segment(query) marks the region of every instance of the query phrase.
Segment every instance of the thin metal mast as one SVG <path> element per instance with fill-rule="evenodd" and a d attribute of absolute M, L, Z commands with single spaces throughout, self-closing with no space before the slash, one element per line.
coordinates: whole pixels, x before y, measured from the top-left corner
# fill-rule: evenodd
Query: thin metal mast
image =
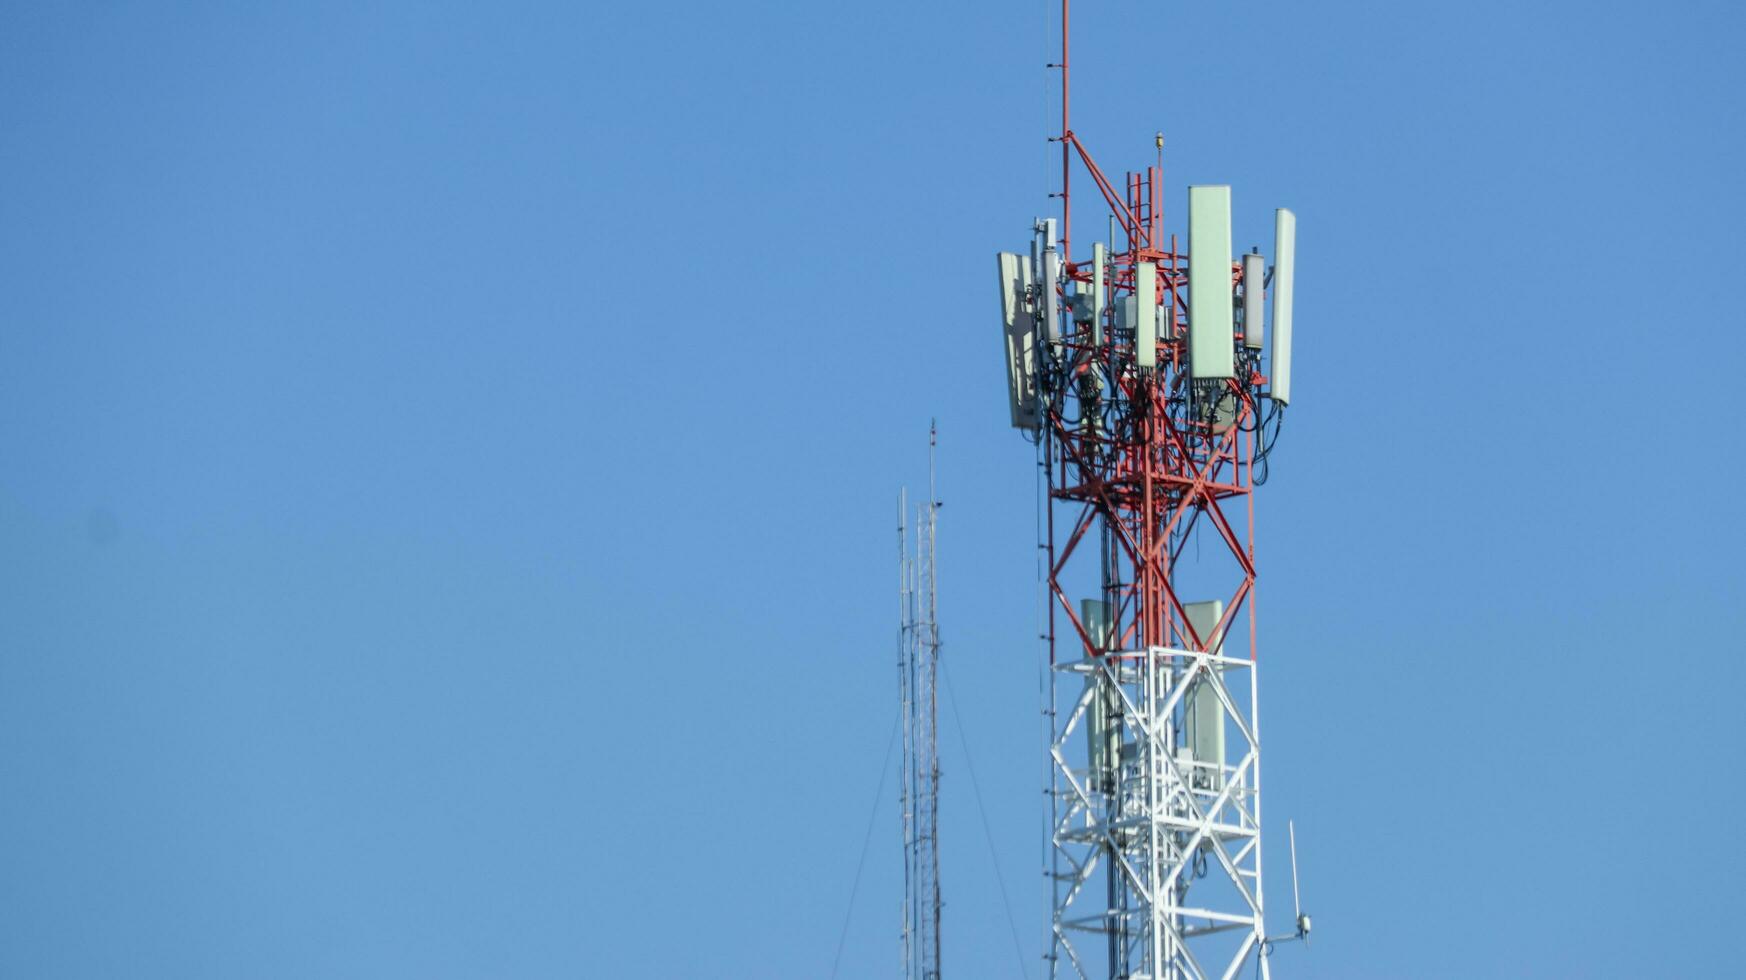
<path fill-rule="evenodd" d="M 937 614 L 937 510 L 934 457 L 936 433 L 930 425 L 929 456 L 929 500 L 916 506 L 913 551 L 905 522 L 909 516 L 907 491 L 900 493 L 899 553 L 900 567 L 900 681 L 904 758 L 901 794 L 905 888 L 902 932 L 905 976 L 911 980 L 937 980 L 940 976 L 940 932 L 941 908 L 938 848 L 938 795 L 937 706 L 936 685 L 940 644 Z"/>
<path fill-rule="evenodd" d="M 913 976 L 912 967 L 915 961 L 916 919 L 916 881 L 913 846 L 915 821 L 914 802 L 915 778 L 913 678 L 915 662 L 913 651 L 914 591 L 913 563 L 907 543 L 907 526 L 908 502 L 906 489 L 900 489 L 898 512 L 897 539 L 898 546 L 900 615 L 898 668 L 900 691 L 900 712 L 903 748 L 899 787 L 900 791 L 901 847 L 904 864 L 904 885 L 902 935 L 903 969 L 906 978 Z"/>

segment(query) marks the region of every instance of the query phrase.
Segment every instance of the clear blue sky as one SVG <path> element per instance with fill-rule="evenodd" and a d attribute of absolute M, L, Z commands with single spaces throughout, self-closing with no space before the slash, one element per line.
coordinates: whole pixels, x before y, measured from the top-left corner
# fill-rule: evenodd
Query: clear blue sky
<path fill-rule="evenodd" d="M 11 4 L 0 13 L 0 976 L 17 977 L 822 977 L 830 970 L 895 708 L 894 492 L 923 478 L 928 417 L 941 419 L 943 616 L 950 675 L 1032 977 L 1044 933 L 1031 451 L 1006 426 L 991 252 L 1020 244 L 1049 187 L 1051 7 L 1013 4 Z M 1280 952 L 1280 977 L 1715 976 L 1737 970 L 1746 849 L 1734 827 L 1746 803 L 1739 429 L 1745 78 L 1738 4 L 1084 3 L 1075 24 L 1077 128 L 1111 170 L 1144 164 L 1164 129 L 1172 228 L 1190 181 L 1234 184 L 1238 245 L 1267 244 L 1271 207 L 1300 215 L 1297 398 L 1260 505 L 1264 725 L 1273 907 L 1288 907 L 1283 820 L 1296 817 L 1315 944 Z M 944 717 L 946 964 L 952 977 L 1010 977 L 1018 969 L 956 722 Z M 898 827 L 888 782 L 839 975 L 886 978 L 897 971 Z"/>

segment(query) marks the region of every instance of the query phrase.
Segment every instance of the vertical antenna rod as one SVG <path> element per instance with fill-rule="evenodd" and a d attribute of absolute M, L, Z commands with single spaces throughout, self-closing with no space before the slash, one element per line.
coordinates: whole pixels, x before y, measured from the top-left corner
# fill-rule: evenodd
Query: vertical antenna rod
<path fill-rule="evenodd" d="M 1297 858 L 1295 844 L 1295 830 L 1294 821 L 1288 821 L 1288 826 L 1290 845 L 1294 902 L 1294 921 L 1301 921 L 1302 915 L 1298 884 Z"/>
<path fill-rule="evenodd" d="M 1070 124 L 1069 27 L 1069 0 L 1062 0 L 1061 57 L 1060 65 L 1062 90 L 1061 150 L 1062 154 L 1062 224 L 1061 249 L 1064 263 L 1072 262 L 1071 242 L 1070 161 L 1072 134 Z"/>

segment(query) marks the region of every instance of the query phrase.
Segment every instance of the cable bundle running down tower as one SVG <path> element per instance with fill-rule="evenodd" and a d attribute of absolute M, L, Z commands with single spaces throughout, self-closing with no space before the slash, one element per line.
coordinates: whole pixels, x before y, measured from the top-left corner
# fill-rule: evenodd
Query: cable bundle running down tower
<path fill-rule="evenodd" d="M 1012 424 L 1035 440 L 1047 482 L 1047 556 L 1052 914 L 1051 976 L 1165 979 L 1237 976 L 1249 965 L 1269 976 L 1263 902 L 1254 588 L 1256 579 L 1252 490 L 1261 482 L 1289 400 L 1295 215 L 1275 212 L 1273 269 L 1258 252 L 1232 260 L 1230 187 L 1189 187 L 1187 250 L 1165 232 L 1160 134 L 1157 163 L 1117 184 L 1105 176 L 1069 124 L 1067 2 L 1062 2 L 1062 86 L 1060 218 L 1035 221 L 1030 253 L 998 256 Z M 1073 254 L 1071 179 L 1076 162 L 1089 175 L 1109 216 L 1110 241 Z M 1274 322 L 1264 342 L 1267 298 Z"/>
<path fill-rule="evenodd" d="M 940 976 L 940 931 L 941 909 L 938 850 L 938 765 L 936 688 L 939 648 L 935 555 L 938 502 L 935 496 L 933 455 L 936 437 L 930 426 L 929 473 L 929 500 L 915 507 L 914 542 L 909 541 L 907 491 L 900 493 L 898 530 L 901 614 L 899 671 L 903 744 L 903 771 L 900 783 L 905 881 L 903 930 L 904 976 L 910 980 L 937 980 Z"/>

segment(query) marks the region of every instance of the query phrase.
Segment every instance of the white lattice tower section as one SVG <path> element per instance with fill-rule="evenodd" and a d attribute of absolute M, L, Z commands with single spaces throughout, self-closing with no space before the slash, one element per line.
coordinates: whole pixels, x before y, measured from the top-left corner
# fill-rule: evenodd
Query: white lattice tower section
<path fill-rule="evenodd" d="M 1255 668 L 1251 660 L 1215 653 L 1157 647 L 1058 664 L 1062 699 L 1051 749 L 1058 806 L 1052 836 L 1059 869 L 1053 917 L 1057 973 L 1064 963 L 1079 978 L 1094 975 L 1083 951 L 1091 941 L 1103 948 L 1098 961 L 1127 964 L 1115 974 L 1141 980 L 1237 977 L 1265 943 L 1260 864 L 1259 746 L 1255 720 Z M 1196 761 L 1187 726 L 1219 724 L 1230 737 L 1224 762 Z M 1107 883 L 1103 894 L 1089 893 L 1095 879 Z M 1269 976 L 1265 956 L 1259 958 L 1260 975 Z"/>

